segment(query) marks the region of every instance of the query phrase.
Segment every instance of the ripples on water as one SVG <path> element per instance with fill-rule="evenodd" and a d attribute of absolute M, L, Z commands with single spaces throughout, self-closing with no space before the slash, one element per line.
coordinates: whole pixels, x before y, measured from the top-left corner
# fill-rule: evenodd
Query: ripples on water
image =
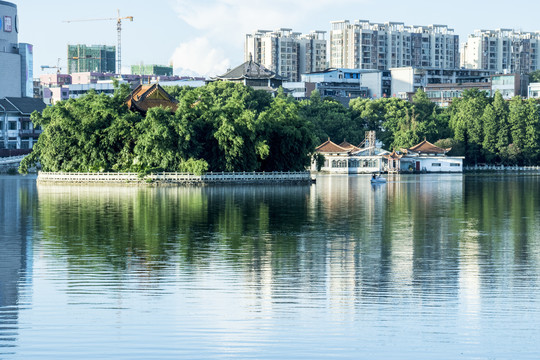
<path fill-rule="evenodd" d="M 315 186 L 213 186 L 201 188 L 37 185 L 32 178 L 0 177 L 0 359 L 210 359 L 214 358 L 285 359 L 291 358 L 436 359 L 539 359 L 540 315 L 539 177 L 535 176 L 484 176 L 426 175 L 394 177 L 385 185 L 371 186 L 366 176 L 320 176 Z"/>

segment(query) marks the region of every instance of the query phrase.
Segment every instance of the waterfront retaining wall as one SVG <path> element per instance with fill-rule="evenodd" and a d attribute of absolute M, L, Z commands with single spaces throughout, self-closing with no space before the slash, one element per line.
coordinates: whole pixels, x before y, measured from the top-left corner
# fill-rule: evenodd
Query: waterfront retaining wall
<path fill-rule="evenodd" d="M 464 166 L 464 171 L 469 172 L 478 172 L 482 171 L 497 172 L 531 172 L 540 173 L 540 166 L 515 166 L 493 165 L 476 165 L 472 166 Z"/>
<path fill-rule="evenodd" d="M 169 172 L 150 174 L 142 177 L 135 173 L 72 173 L 50 172 L 38 172 L 37 182 L 72 183 L 143 183 L 172 184 L 207 184 L 232 183 L 310 183 L 315 181 L 310 172 L 222 172 L 216 173 L 212 172 L 201 175 L 197 175 L 185 173 Z"/>

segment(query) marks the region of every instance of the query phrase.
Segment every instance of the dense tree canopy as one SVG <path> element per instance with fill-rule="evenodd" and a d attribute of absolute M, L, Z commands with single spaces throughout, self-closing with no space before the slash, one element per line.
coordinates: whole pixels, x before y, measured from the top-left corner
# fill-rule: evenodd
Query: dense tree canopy
<path fill-rule="evenodd" d="M 173 113 L 163 108 L 151 108 L 145 116 L 127 109 L 123 103 L 130 91 L 126 85 L 120 85 L 112 98 L 92 92 L 83 97 L 60 102 L 32 116 L 33 122 L 44 129 L 31 155 L 24 159 L 19 171 L 26 172 L 29 166 L 39 162 L 45 171 L 134 171 L 142 173 L 165 170 L 200 173 L 208 171 L 274 171 L 303 170 L 308 166 L 315 147 L 329 138 L 339 143 L 344 140 L 356 145 L 361 144 L 366 130 L 375 130 L 384 147 L 390 150 L 410 147 L 425 139 L 446 148 L 453 148 L 453 155 L 464 155 L 468 163 L 538 164 L 540 160 L 540 119 L 538 103 L 531 99 L 525 101 L 518 97 L 506 102 L 498 91 L 492 99 L 484 92 L 472 89 L 464 92 L 462 97 L 454 99 L 450 107 L 442 108 L 431 102 L 422 90 L 417 91 L 411 102 L 395 98 L 384 98 L 373 100 L 359 98 L 351 100 L 348 108 L 333 99 L 322 98 L 316 90 L 308 100 L 297 101 L 281 93 L 275 97 L 239 84 L 216 82 L 199 88 L 171 87 L 165 89 L 179 101 L 177 111 Z"/>

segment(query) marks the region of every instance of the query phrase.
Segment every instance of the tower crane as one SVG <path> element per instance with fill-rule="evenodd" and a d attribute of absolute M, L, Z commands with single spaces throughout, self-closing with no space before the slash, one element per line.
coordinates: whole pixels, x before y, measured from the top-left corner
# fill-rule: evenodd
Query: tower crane
<path fill-rule="evenodd" d="M 122 20 L 126 20 L 133 21 L 133 16 L 128 16 L 120 17 L 120 11 L 118 8 L 118 16 L 114 18 L 103 18 L 89 19 L 67 20 L 63 22 L 69 23 L 76 22 L 99 21 L 105 21 L 116 20 L 117 24 L 117 52 L 116 61 L 117 73 L 121 75 L 121 34 Z"/>
<path fill-rule="evenodd" d="M 55 66 L 43 65 L 39 66 L 41 67 L 41 70 L 48 69 L 57 69 L 57 74 L 60 74 L 61 71 L 60 62 L 61 59 L 59 57 L 57 60 L 57 65 Z"/>

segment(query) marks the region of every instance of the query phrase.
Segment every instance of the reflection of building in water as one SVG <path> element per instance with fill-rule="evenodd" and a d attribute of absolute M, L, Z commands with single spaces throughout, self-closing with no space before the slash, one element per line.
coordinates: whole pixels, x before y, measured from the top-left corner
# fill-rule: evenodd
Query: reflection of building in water
<path fill-rule="evenodd" d="M 411 291 L 421 295 L 428 294 L 436 287 L 448 282 L 448 289 L 456 289 L 456 278 L 444 270 L 453 269 L 458 265 L 450 263 L 456 258 L 447 256 L 446 252 L 451 248 L 459 229 L 451 227 L 460 225 L 447 219 L 463 212 L 463 179 L 461 174 L 421 175 L 391 175 L 387 184 L 380 186 L 370 185 L 369 176 L 352 176 L 334 175 L 317 177 L 317 185 L 311 189 L 310 205 L 311 209 L 309 213 L 314 222 L 322 223 L 326 231 L 326 286 L 335 301 L 332 306 L 348 306 L 365 298 L 383 296 L 388 292 L 398 292 L 411 297 Z M 440 276 L 436 278 L 428 276 L 436 268 L 440 268 Z M 342 295 L 350 296 L 348 300 L 343 299 Z M 342 307 L 340 311 L 348 311 Z"/>
<path fill-rule="evenodd" d="M 30 252 L 31 246 L 27 245 L 28 234 L 31 230 L 30 206 L 33 202 L 34 192 L 33 180 L 9 179 L 0 179 L 0 217 L 0 349 L 10 344 L 3 344 L 4 341 L 14 341 L 17 332 L 18 312 L 18 307 L 21 303 L 20 286 L 26 279 L 30 278 L 32 261 Z"/>

